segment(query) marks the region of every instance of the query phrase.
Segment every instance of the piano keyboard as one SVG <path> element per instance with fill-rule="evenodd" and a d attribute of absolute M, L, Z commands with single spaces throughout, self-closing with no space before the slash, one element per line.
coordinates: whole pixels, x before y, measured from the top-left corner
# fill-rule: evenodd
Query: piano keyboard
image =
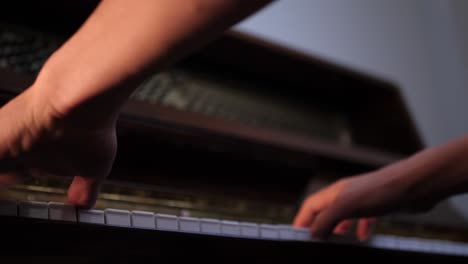
<path fill-rule="evenodd" d="M 240 222 L 215 219 L 210 219 L 171 215 L 149 212 L 112 209 L 99 210 L 95 209 L 86 210 L 76 209 L 72 206 L 61 203 L 51 202 L 22 201 L 18 202 L 14 200 L 0 200 L 0 216 L 19 217 L 90 224 L 97 225 L 105 225 L 126 228 L 134 228 L 206 235 L 235 237 L 249 239 L 281 240 L 286 241 L 298 241 L 316 243 L 325 243 L 311 238 L 308 228 L 295 228 L 291 226 Z M 468 243 L 419 238 L 401 237 L 389 235 L 378 234 L 373 236 L 371 240 L 361 245 L 375 248 L 426 253 L 462 256 L 468 256 Z"/>

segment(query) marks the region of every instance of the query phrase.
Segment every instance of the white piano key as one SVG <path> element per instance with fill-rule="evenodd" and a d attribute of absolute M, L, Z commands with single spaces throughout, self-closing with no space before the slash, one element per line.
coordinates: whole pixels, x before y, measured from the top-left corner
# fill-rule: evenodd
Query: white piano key
<path fill-rule="evenodd" d="M 213 234 L 221 234 L 221 225 L 220 220 L 215 219 L 211 219 L 203 218 L 201 219 L 200 220 L 200 225 L 201 231 L 202 233 Z"/>
<path fill-rule="evenodd" d="M 417 240 L 413 238 L 408 238 L 404 243 L 405 250 L 410 251 L 416 251 L 416 252 L 420 251 L 419 244 Z"/>
<path fill-rule="evenodd" d="M 375 247 L 389 249 L 395 249 L 396 247 L 397 242 L 396 237 L 389 235 L 374 235 L 369 244 Z"/>
<path fill-rule="evenodd" d="M 77 222 L 76 208 L 74 206 L 62 203 L 49 202 L 48 204 L 49 210 L 49 219 L 54 220 L 64 221 Z"/>
<path fill-rule="evenodd" d="M 172 230 L 174 231 L 179 230 L 178 219 L 178 217 L 173 215 L 160 214 L 156 214 L 155 217 L 156 224 L 156 228 L 162 230 Z"/>
<path fill-rule="evenodd" d="M 20 202 L 19 205 L 19 216 L 22 217 L 32 218 L 43 219 L 48 219 L 49 215 L 48 210 L 48 204 L 45 202 L 28 201 L 24 202 Z"/>
<path fill-rule="evenodd" d="M 425 242 L 425 240 L 417 238 L 413 238 L 413 242 L 411 243 L 410 248 L 411 249 L 418 252 L 428 252 L 429 248 L 430 249 Z"/>
<path fill-rule="evenodd" d="M 461 255 L 468 256 L 468 244 L 466 243 L 464 243 L 457 246 L 457 249 L 458 247 L 457 252 L 459 252 Z"/>
<path fill-rule="evenodd" d="M 279 237 L 278 227 L 275 225 L 265 224 L 261 224 L 260 227 L 260 236 L 261 238 L 270 239 L 278 239 Z"/>
<path fill-rule="evenodd" d="M 179 230 L 185 232 L 197 233 L 201 231 L 200 225 L 200 221 L 198 218 L 188 217 L 179 217 Z"/>
<path fill-rule="evenodd" d="M 130 212 L 126 210 L 110 209 L 106 209 L 104 210 L 105 216 L 105 222 L 107 225 L 116 226 L 127 227 L 131 227 L 131 219 Z"/>
<path fill-rule="evenodd" d="M 294 239 L 297 240 L 302 241 L 306 241 L 311 240 L 311 234 L 309 229 L 307 228 L 293 228 L 294 234 Z"/>
<path fill-rule="evenodd" d="M 454 245 L 454 251 L 457 255 L 464 256 L 468 256 L 468 243 L 456 243 L 456 245 Z"/>
<path fill-rule="evenodd" d="M 468 254 L 468 244 L 459 242 L 447 242 L 450 246 L 452 254 L 459 255 L 466 255 L 467 252 Z"/>
<path fill-rule="evenodd" d="M 440 241 L 434 241 L 432 244 L 432 252 L 439 254 L 443 254 L 444 252 L 444 250 L 442 244 L 441 245 Z"/>
<path fill-rule="evenodd" d="M 455 255 L 463 255 L 463 251 L 459 249 L 461 249 L 463 248 L 459 245 L 455 243 L 454 244 L 452 247 L 453 253 Z"/>
<path fill-rule="evenodd" d="M 445 241 L 445 242 L 441 244 L 441 248 L 443 253 L 450 254 L 452 254 L 454 250 L 452 245 L 449 242 Z"/>
<path fill-rule="evenodd" d="M 279 225 L 278 228 L 279 234 L 279 238 L 283 240 L 294 240 L 295 238 L 295 233 L 293 227 L 289 225 Z"/>
<path fill-rule="evenodd" d="M 455 245 L 449 241 L 445 241 L 443 246 L 445 249 L 446 253 L 451 254 L 455 254 Z"/>
<path fill-rule="evenodd" d="M 226 235 L 239 236 L 241 235 L 241 229 L 239 223 L 235 221 L 221 221 L 221 233 Z"/>
<path fill-rule="evenodd" d="M 419 248 L 421 252 L 425 252 L 428 253 L 432 252 L 431 243 L 429 242 L 425 239 L 419 239 Z"/>
<path fill-rule="evenodd" d="M 256 238 L 260 236 L 260 232 L 258 224 L 255 223 L 243 222 L 241 223 L 240 224 L 241 236 L 253 238 Z"/>
<path fill-rule="evenodd" d="M 4 200 L 0 200 L 0 216 L 18 216 L 18 205 L 16 200 L 8 199 L 2 199 Z"/>
<path fill-rule="evenodd" d="M 438 244 L 438 248 L 439 248 L 438 252 L 442 254 L 456 254 L 458 250 L 454 244 L 454 243 L 447 241 L 439 241 Z"/>
<path fill-rule="evenodd" d="M 82 223 L 99 224 L 105 224 L 105 216 L 104 211 L 100 210 L 92 209 L 90 210 L 78 210 L 78 221 Z"/>
<path fill-rule="evenodd" d="M 135 227 L 142 228 L 155 229 L 155 214 L 151 212 L 137 211 L 132 211 L 131 215 L 132 219 L 132 226 Z"/>
<path fill-rule="evenodd" d="M 411 246 L 411 242 L 412 242 L 410 238 L 405 237 L 401 237 L 397 239 L 396 247 L 397 249 L 405 251 L 410 251 Z"/>

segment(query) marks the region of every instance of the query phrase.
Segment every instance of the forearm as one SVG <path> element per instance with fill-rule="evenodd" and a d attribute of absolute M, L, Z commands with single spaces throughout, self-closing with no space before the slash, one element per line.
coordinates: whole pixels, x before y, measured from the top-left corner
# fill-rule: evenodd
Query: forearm
<path fill-rule="evenodd" d="M 396 184 L 402 184 L 406 185 L 405 197 L 413 197 L 415 203 L 423 202 L 434 203 L 450 196 L 468 191 L 468 135 L 439 146 L 427 149 L 407 159 L 383 169 L 382 172 L 386 175 L 395 179 Z"/>
<path fill-rule="evenodd" d="M 47 100 L 59 115 L 78 117 L 87 116 L 89 124 L 109 121 L 114 122 L 121 107 L 130 94 L 148 73 L 157 71 L 175 62 L 182 57 L 207 42 L 215 36 L 269 2 L 269 0 L 244 1 L 240 0 L 141 0 L 135 1 L 114 0 L 102 2 L 77 33 L 62 46 L 47 62 L 40 73 L 34 86 L 42 100 Z"/>

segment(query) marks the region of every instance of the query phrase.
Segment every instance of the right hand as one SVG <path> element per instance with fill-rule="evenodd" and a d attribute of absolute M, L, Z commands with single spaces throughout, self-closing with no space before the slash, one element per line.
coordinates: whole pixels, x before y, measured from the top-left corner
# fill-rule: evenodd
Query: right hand
<path fill-rule="evenodd" d="M 31 87 L 21 94 L 0 108 L 0 189 L 20 181 L 25 177 L 48 174 L 68 176 L 73 176 L 74 179 L 68 191 L 68 202 L 80 207 L 92 207 L 96 200 L 101 184 L 110 171 L 115 157 L 117 145 L 114 125 L 103 125 L 99 127 L 88 127 L 86 123 L 87 117 L 71 120 L 55 107 L 43 90 L 37 90 L 38 87 Z"/>

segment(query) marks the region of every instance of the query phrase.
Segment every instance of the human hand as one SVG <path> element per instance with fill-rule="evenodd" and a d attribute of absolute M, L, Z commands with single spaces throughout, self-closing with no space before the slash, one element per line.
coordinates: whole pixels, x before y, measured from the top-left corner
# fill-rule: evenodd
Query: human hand
<path fill-rule="evenodd" d="M 340 180 L 314 194 L 310 195 L 303 203 L 294 221 L 294 226 L 310 228 L 313 236 L 317 238 L 327 238 L 332 232 L 339 235 L 348 231 L 352 225 L 353 219 L 357 219 L 356 237 L 361 241 L 367 240 L 371 235 L 373 227 L 376 222 L 376 217 L 398 211 L 409 211 L 414 212 L 421 211 L 425 211 L 431 208 L 436 202 L 429 199 L 425 200 L 411 191 L 411 183 L 404 170 L 396 166 L 395 168 L 377 171 Z"/>
<path fill-rule="evenodd" d="M 86 117 L 71 120 L 51 103 L 52 98 L 47 98 L 39 89 L 32 87 L 27 90 L 0 108 L 0 188 L 4 188 L 29 176 L 38 177 L 44 174 L 49 174 L 75 177 L 68 191 L 68 202 L 77 206 L 86 208 L 94 206 L 101 183 L 110 172 L 115 157 L 117 145 L 114 124 L 104 124 L 98 127 L 94 126 L 90 127 L 86 125 Z"/>

